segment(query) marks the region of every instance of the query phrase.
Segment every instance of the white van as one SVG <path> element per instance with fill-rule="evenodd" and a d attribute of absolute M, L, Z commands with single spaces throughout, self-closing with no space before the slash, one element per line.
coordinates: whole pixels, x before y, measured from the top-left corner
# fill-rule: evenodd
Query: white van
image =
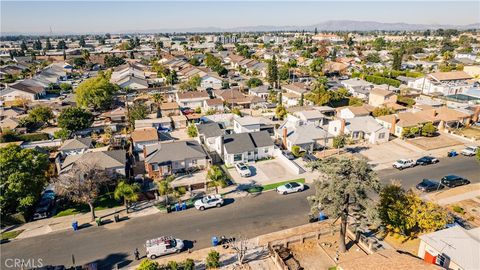
<path fill-rule="evenodd" d="M 147 240 L 145 245 L 146 247 L 146 254 L 147 258 L 154 259 L 157 257 L 173 253 L 177 253 L 181 252 L 184 247 L 184 244 L 182 240 L 178 239 L 168 236 L 163 236 L 158 238 Z"/>

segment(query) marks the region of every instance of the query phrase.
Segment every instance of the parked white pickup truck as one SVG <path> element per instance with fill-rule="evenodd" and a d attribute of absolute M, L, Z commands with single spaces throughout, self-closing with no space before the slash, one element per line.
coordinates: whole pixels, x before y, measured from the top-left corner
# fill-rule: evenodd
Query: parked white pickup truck
<path fill-rule="evenodd" d="M 401 160 L 397 160 L 392 166 L 397 169 L 402 170 L 406 168 L 410 168 L 415 166 L 417 162 L 411 159 L 399 159 Z"/>
<path fill-rule="evenodd" d="M 474 156 L 476 153 L 478 149 L 478 146 L 469 146 L 467 147 L 461 151 L 461 154 L 467 156 Z"/>

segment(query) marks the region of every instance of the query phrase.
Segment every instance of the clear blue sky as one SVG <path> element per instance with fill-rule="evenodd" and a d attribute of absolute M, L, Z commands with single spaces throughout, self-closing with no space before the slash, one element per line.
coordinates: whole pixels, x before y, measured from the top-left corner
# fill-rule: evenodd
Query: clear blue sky
<path fill-rule="evenodd" d="M 11 32 L 34 33 L 48 33 L 51 26 L 54 33 L 77 32 L 107 32 L 181 28 L 194 27 L 206 27 L 210 26 L 226 28 L 240 26 L 271 25 L 309 25 L 329 20 L 354 20 L 435 24 L 465 24 L 476 23 L 480 21 L 480 1 L 469 1 L 465 2 L 455 1 L 450 2 L 446 1 L 393 1 L 389 0 L 372 2 L 360 1 L 313 1 L 303 2 L 285 1 L 281 2 L 272 0 L 263 2 L 243 1 L 194 1 L 190 2 L 182 1 L 149 1 L 143 2 L 121 1 L 94 2 L 86 1 L 55 1 L 51 2 L 41 1 L 7 1 L 1 0 L 1 33 Z"/>

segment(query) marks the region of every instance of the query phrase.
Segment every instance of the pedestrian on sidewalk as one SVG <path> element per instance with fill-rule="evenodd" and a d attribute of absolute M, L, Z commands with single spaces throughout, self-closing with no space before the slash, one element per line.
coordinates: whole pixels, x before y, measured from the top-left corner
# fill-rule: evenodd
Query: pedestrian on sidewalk
<path fill-rule="evenodd" d="M 134 252 L 135 260 L 139 260 L 140 258 L 140 254 L 138 250 L 138 248 L 136 248 Z"/>

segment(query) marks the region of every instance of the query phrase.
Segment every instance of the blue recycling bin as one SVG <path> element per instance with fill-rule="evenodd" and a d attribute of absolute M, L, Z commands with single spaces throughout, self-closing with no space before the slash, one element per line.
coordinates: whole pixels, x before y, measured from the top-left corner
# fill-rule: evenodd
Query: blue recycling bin
<path fill-rule="evenodd" d="M 186 210 L 187 208 L 186 202 L 183 202 L 181 206 L 182 210 Z"/>
<path fill-rule="evenodd" d="M 213 247 L 217 246 L 219 241 L 217 237 L 213 236 L 215 237 L 212 237 L 211 242 L 212 242 L 212 246 L 215 246 Z"/>
<path fill-rule="evenodd" d="M 78 222 L 77 221 L 73 221 L 72 223 L 72 227 L 74 231 L 77 231 L 78 229 Z"/>
<path fill-rule="evenodd" d="M 180 206 L 177 202 L 175 205 L 175 209 L 176 211 L 180 211 L 181 209 L 180 210 Z"/>
<path fill-rule="evenodd" d="M 327 218 L 322 211 L 321 213 L 320 211 L 319 216 L 319 221 L 322 221 L 327 219 Z"/>

